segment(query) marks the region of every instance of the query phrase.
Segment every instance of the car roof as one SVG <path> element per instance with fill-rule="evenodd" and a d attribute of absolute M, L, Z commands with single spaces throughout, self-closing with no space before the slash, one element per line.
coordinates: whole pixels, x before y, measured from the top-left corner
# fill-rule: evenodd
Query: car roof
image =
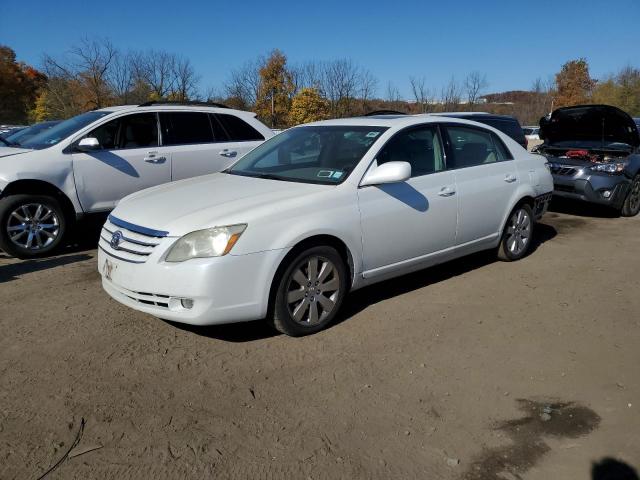
<path fill-rule="evenodd" d="M 456 118 L 464 118 L 468 119 L 476 117 L 481 117 L 487 119 L 508 120 L 510 121 L 517 120 L 514 116 L 506 115 L 492 114 L 485 112 L 450 112 L 448 113 L 435 113 L 432 115 L 444 116 Z"/>
<path fill-rule="evenodd" d="M 123 105 L 106 107 L 94 110 L 95 111 L 102 111 L 112 113 L 126 111 L 186 111 L 209 111 L 219 113 L 228 113 L 232 112 L 237 113 L 254 116 L 256 115 L 255 113 L 246 111 L 223 107 L 219 107 L 204 105 L 186 105 L 166 104 L 159 103 L 153 105 Z"/>
<path fill-rule="evenodd" d="M 442 115 L 430 114 L 417 114 L 415 115 L 378 115 L 358 117 L 352 117 L 326 120 L 299 125 L 299 127 L 316 126 L 376 126 L 389 128 L 410 126 L 416 124 L 435 122 L 441 122 L 445 120 Z M 449 118 L 456 123 L 461 123 L 491 128 L 491 126 L 485 124 L 481 124 L 470 119 L 455 117 Z"/>

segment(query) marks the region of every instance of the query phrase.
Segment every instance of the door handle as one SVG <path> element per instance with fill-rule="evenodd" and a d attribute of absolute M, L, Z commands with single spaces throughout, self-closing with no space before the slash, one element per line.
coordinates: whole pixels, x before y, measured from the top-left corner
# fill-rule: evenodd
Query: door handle
<path fill-rule="evenodd" d="M 145 157 L 144 160 L 145 162 L 153 164 L 162 164 L 166 162 L 166 157 Z"/>
<path fill-rule="evenodd" d="M 158 157 L 158 152 L 154 151 L 149 151 L 151 152 L 148 152 L 146 157 L 144 157 L 144 161 L 148 163 L 157 164 L 161 164 L 165 162 L 166 162 L 166 157 L 162 156 Z"/>
<path fill-rule="evenodd" d="M 438 194 L 440 196 L 447 197 L 455 195 L 456 191 L 452 188 L 447 186 L 448 187 L 442 187 Z"/>
<path fill-rule="evenodd" d="M 237 155 L 237 151 L 232 151 L 228 149 L 225 149 L 221 151 L 218 153 L 222 156 L 229 158 L 233 158 Z"/>
<path fill-rule="evenodd" d="M 517 180 L 516 176 L 511 174 L 507 174 L 504 179 L 504 181 L 508 183 L 512 183 L 516 181 Z"/>

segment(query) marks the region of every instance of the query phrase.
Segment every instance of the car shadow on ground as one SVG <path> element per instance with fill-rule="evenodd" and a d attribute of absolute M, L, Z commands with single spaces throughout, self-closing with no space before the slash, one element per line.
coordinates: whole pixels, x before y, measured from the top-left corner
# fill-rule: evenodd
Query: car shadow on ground
<path fill-rule="evenodd" d="M 342 311 L 334 326 L 350 318 L 366 308 L 381 301 L 432 285 L 483 267 L 498 261 L 495 250 L 487 250 L 463 257 L 426 269 L 369 286 L 354 292 L 345 299 Z M 553 226 L 540 222 L 536 227 L 536 231 L 529 255 L 533 255 L 542 244 L 552 239 L 558 234 Z"/>
<path fill-rule="evenodd" d="M 81 253 L 49 258 L 25 260 L 6 265 L 0 265 L 0 284 L 18 279 L 22 275 L 30 273 L 70 264 L 91 259 L 92 257 L 85 253 Z M 0 258 L 10 258 L 1 253 Z"/>
<path fill-rule="evenodd" d="M 605 218 L 618 218 L 621 216 L 619 211 L 603 205 L 589 203 L 570 199 L 554 197 L 549 206 L 549 211 L 552 212 L 584 217 Z"/>
<path fill-rule="evenodd" d="M 495 250 L 477 253 L 413 273 L 372 285 L 356 291 L 346 297 L 342 310 L 329 329 L 345 321 L 370 306 L 390 298 L 423 288 L 428 286 L 488 265 L 497 261 Z M 225 325 L 197 326 L 168 322 L 175 327 L 198 335 L 220 340 L 239 343 L 259 340 L 280 335 L 263 320 L 249 322 L 239 323 Z M 536 225 L 536 231 L 529 256 L 533 254 L 542 244 L 557 236 L 557 231 L 553 226 L 542 223 Z"/>

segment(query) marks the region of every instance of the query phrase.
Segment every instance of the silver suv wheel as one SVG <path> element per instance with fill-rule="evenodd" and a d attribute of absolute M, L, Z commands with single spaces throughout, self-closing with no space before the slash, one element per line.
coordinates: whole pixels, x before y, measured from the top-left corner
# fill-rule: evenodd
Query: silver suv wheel
<path fill-rule="evenodd" d="M 8 236 L 12 243 L 21 248 L 28 250 L 40 250 L 47 247 L 55 241 L 60 233 L 60 221 L 56 213 L 51 209 L 45 205 L 40 203 L 27 203 L 16 207 L 10 214 L 7 221 L 6 229 Z"/>

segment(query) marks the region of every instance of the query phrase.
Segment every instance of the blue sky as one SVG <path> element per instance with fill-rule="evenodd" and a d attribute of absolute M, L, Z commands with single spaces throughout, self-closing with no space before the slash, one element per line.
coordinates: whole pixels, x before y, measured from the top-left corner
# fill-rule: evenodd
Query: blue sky
<path fill-rule="evenodd" d="M 20 60 L 38 66 L 43 54 L 62 55 L 82 37 L 107 37 L 122 50 L 155 48 L 180 53 L 190 58 L 200 76 L 202 88 L 220 86 L 232 69 L 274 48 L 283 50 L 292 64 L 310 59 L 325 60 L 348 58 L 369 69 L 379 80 L 379 94 L 383 96 L 388 81 L 394 82 L 404 96 L 409 97 L 409 76 L 426 76 L 428 85 L 439 90 L 453 76 L 460 81 L 470 71 L 477 70 L 486 74 L 490 92 L 529 88 L 536 77 L 547 79 L 567 60 L 582 57 L 588 59 L 593 77 L 601 77 L 629 64 L 640 67 L 640 0 L 535 0 L 530 2 L 489 0 L 390 1 L 328 0 L 309 2 L 288 0 L 255 2 L 246 0 L 221 1 L 108 0 L 97 4 L 89 0 L 23 1 L 1 0 L 0 43 L 12 47 Z"/>

